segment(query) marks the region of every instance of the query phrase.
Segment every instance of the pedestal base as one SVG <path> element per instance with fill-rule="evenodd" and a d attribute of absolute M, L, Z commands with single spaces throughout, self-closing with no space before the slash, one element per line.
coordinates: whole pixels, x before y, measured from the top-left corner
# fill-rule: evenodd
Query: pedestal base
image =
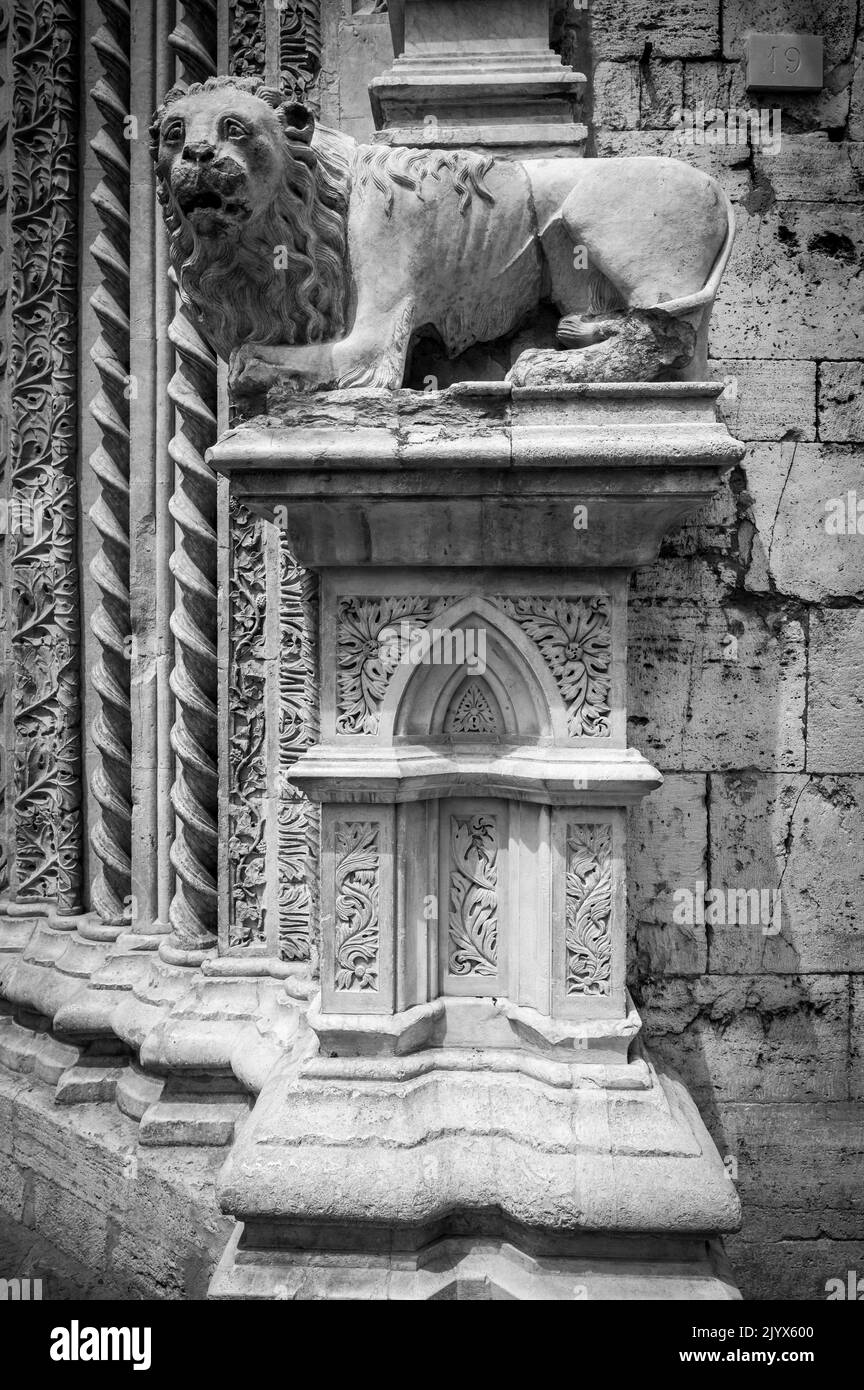
<path fill-rule="evenodd" d="M 322 1057 L 271 1079 L 238 1137 L 219 1180 L 221 1207 L 246 1223 L 243 1234 L 227 1251 L 211 1286 L 211 1297 L 390 1298 L 481 1297 L 734 1297 L 734 1291 L 717 1273 L 707 1242 L 739 1225 L 739 1198 L 686 1089 L 642 1060 L 633 1063 L 634 1089 L 611 1088 L 600 1068 L 559 1066 L 545 1078 L 515 1068 L 493 1050 L 466 1053 L 458 1066 L 451 1050 L 399 1058 L 360 1061 L 352 1078 L 345 1075 L 345 1059 L 336 1059 L 332 1078 Z"/>
<path fill-rule="evenodd" d="M 245 1248 L 243 1227 L 236 1229 L 212 1279 L 208 1297 L 219 1300 L 341 1300 L 494 1301 L 663 1300 L 694 1301 L 739 1299 L 720 1241 L 668 1241 L 658 1237 L 641 1240 L 573 1241 L 569 1248 L 541 1254 L 542 1245 L 527 1239 L 528 1250 L 520 1241 L 474 1237 L 435 1237 L 416 1251 L 341 1251 L 261 1250 Z"/>

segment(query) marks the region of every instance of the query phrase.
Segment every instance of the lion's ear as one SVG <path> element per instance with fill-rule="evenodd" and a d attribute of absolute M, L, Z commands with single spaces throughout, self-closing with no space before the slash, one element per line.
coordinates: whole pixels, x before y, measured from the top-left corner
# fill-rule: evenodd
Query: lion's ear
<path fill-rule="evenodd" d="M 311 142 L 314 130 L 314 116 L 302 103 L 296 102 L 283 103 L 281 112 L 288 136 L 293 140 L 297 140 L 307 144 Z"/>

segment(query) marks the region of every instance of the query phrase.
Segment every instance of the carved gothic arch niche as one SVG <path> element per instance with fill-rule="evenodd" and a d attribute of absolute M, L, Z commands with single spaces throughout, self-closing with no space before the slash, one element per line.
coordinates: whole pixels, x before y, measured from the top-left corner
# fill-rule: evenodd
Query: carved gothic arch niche
<path fill-rule="evenodd" d="M 379 736 L 382 740 L 489 737 L 508 742 L 565 742 L 567 738 L 567 710 L 557 687 L 535 647 L 518 625 L 491 602 L 476 595 L 459 599 L 435 615 L 424 635 L 424 651 L 431 651 L 435 632 L 474 633 L 473 661 L 454 663 L 417 662 L 398 666 L 382 704 Z M 497 727 L 485 734 L 480 730 L 451 731 L 459 702 L 474 695 L 487 703 Z M 470 638 L 462 639 L 468 651 Z"/>

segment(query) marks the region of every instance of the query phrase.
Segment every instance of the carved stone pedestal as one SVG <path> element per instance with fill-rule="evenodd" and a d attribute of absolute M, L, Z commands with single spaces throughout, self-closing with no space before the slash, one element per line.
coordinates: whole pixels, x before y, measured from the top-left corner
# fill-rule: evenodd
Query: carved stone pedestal
<path fill-rule="evenodd" d="M 312 997 L 307 1017 L 318 1051 L 274 1068 L 222 1171 L 221 1203 L 245 1224 L 213 1279 L 214 1297 L 732 1297 L 715 1241 L 738 1221 L 738 1199 L 695 1108 L 681 1085 L 657 1073 L 641 1047 L 639 1016 L 626 990 L 626 809 L 661 783 L 660 774 L 626 742 L 626 588 L 629 571 L 654 559 L 665 530 L 709 496 L 742 451 L 714 416 L 718 387 L 696 383 L 526 389 L 470 382 L 441 393 L 339 391 L 302 397 L 271 391 L 268 416 L 230 432 L 212 452 L 237 502 L 280 523 L 298 564 L 320 576 L 317 641 L 320 658 L 320 729 L 286 775 L 320 813 L 320 978 L 296 976 L 288 991 Z M 265 885 L 279 883 L 278 759 L 263 775 L 252 810 Z M 279 660 L 264 637 L 261 710 L 265 723 L 278 717 Z M 222 693 L 229 724 L 233 685 Z"/>

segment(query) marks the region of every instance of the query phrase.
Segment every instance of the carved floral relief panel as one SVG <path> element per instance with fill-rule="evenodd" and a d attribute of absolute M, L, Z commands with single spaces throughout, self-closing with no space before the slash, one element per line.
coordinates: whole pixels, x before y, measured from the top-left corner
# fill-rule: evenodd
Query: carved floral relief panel
<path fill-rule="evenodd" d="M 448 974 L 459 977 L 479 976 L 494 977 L 498 972 L 498 825 L 495 815 L 450 815 L 450 862 L 448 916 Z"/>
<path fill-rule="evenodd" d="M 377 991 L 379 964 L 380 825 L 377 821 L 346 821 L 335 825 L 335 961 L 334 984 L 337 991 Z"/>
<path fill-rule="evenodd" d="M 572 824 L 567 826 L 566 845 L 565 950 L 565 992 L 568 996 L 591 995 L 607 995 L 611 993 L 612 920 L 612 825 L 606 821 L 594 824 Z"/>

